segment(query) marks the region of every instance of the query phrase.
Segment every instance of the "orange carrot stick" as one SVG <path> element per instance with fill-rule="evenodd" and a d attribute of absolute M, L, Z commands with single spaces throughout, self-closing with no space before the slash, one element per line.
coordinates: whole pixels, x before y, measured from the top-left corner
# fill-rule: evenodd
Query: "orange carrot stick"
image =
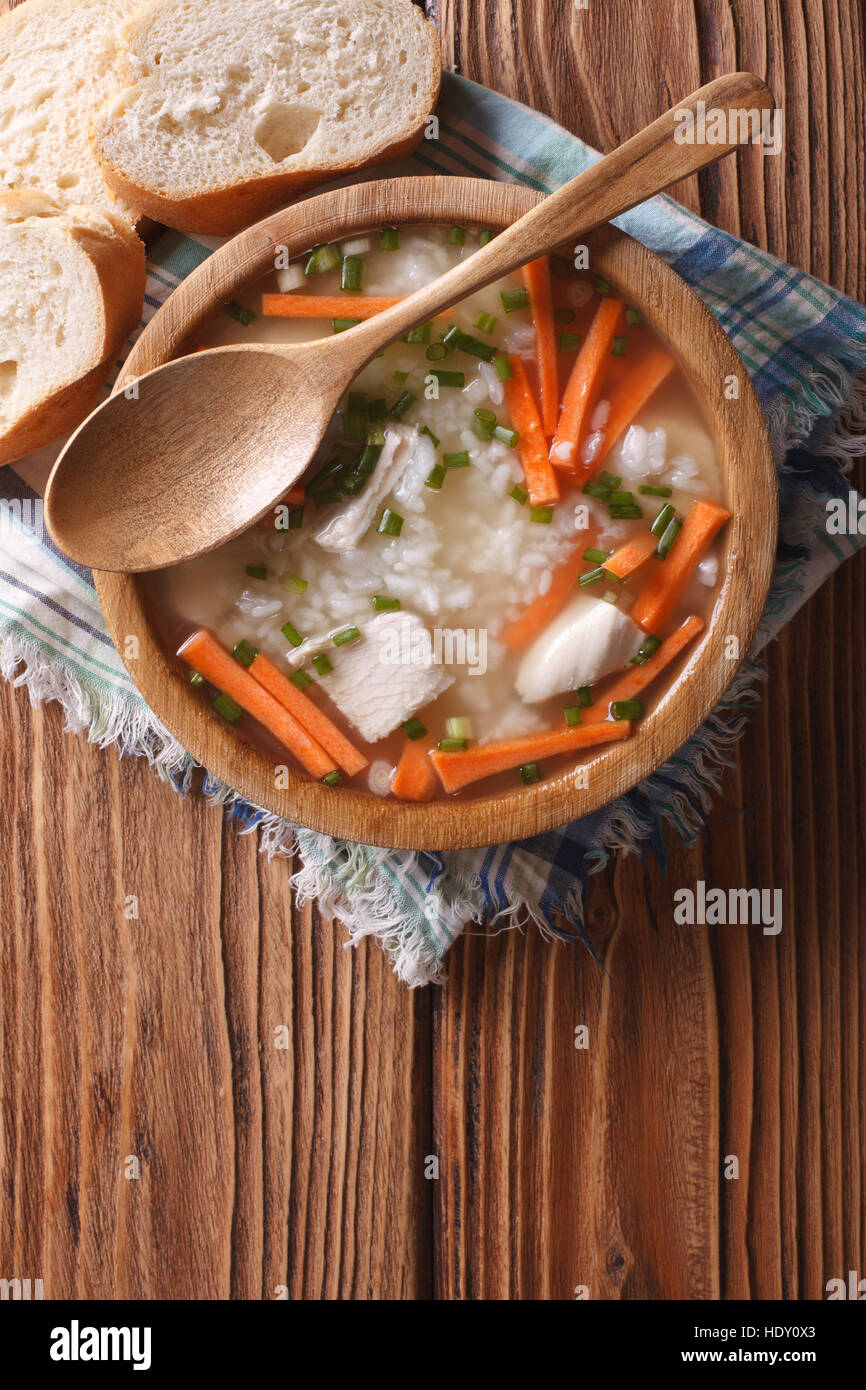
<path fill-rule="evenodd" d="M 521 615 L 502 631 L 501 638 L 508 648 L 516 651 L 524 648 L 550 623 L 570 595 L 580 569 L 584 550 L 593 545 L 593 538 L 588 531 L 581 542 L 553 573 L 552 581 L 546 592 L 531 602 Z"/>
<path fill-rule="evenodd" d="M 525 367 L 521 358 L 515 354 L 508 357 L 513 377 L 504 383 L 506 399 L 514 428 L 520 435 L 518 447 L 530 501 L 533 506 L 542 506 L 557 502 L 560 494 L 557 480 L 548 456 L 548 449 L 541 420 Z"/>
<path fill-rule="evenodd" d="M 266 294 L 262 295 L 262 315 L 272 317 L 307 318 L 317 319 L 340 318 L 367 319 L 400 302 L 400 297 L 343 294 L 339 295 Z"/>
<path fill-rule="evenodd" d="M 643 356 L 635 362 L 634 367 L 610 393 L 608 417 L 603 430 L 603 440 L 599 451 L 587 472 L 596 470 L 609 451 L 640 410 L 670 373 L 675 364 L 674 358 L 661 345 L 653 344 Z"/>
<path fill-rule="evenodd" d="M 625 739 L 631 731 L 630 720 L 578 726 L 484 744 L 466 750 L 447 752 L 436 750 L 430 755 L 445 791 L 452 792 L 483 778 L 558 754 L 566 754 L 597 744 Z"/>
<path fill-rule="evenodd" d="M 615 679 L 605 692 L 593 704 L 582 711 L 582 717 L 589 724 L 595 724 L 608 718 L 610 703 L 617 701 L 622 701 L 634 698 L 641 693 L 705 626 L 702 618 L 692 615 L 659 647 L 654 656 L 642 665 L 633 667 Z"/>
<path fill-rule="evenodd" d="M 622 301 L 606 296 L 600 303 L 574 364 L 565 391 L 559 419 L 550 454 L 553 465 L 566 471 L 575 473 L 580 471 L 580 447 L 587 432 L 592 413 L 597 400 L 605 367 L 623 307 Z"/>
<path fill-rule="evenodd" d="M 335 762 L 288 711 L 280 704 L 230 654 L 207 629 L 199 629 L 179 649 L 178 655 L 267 729 L 290 750 L 311 775 L 320 779 L 337 770 Z"/>
<path fill-rule="evenodd" d="M 353 776 L 368 765 L 368 760 L 342 733 L 316 704 L 296 687 L 267 657 L 259 652 L 248 668 L 251 675 L 275 700 L 293 715 L 308 734 L 315 738 L 348 776 Z"/>
<path fill-rule="evenodd" d="M 542 425 L 546 439 L 551 439 L 556 430 L 559 402 L 559 391 L 557 349 L 557 336 L 554 322 L 549 258 L 546 254 L 523 267 L 523 275 L 530 297 L 530 303 L 536 331 L 537 360 L 540 396 Z"/>
<path fill-rule="evenodd" d="M 431 739 L 417 741 L 407 740 L 390 789 L 395 795 L 404 799 L 419 801 L 429 800 L 436 792 L 436 776 L 430 756 Z"/>
<path fill-rule="evenodd" d="M 616 550 L 603 565 L 604 570 L 623 580 L 640 567 L 656 550 L 659 539 L 650 532 L 646 532 L 631 539 Z"/>
<path fill-rule="evenodd" d="M 670 617 L 694 570 L 719 529 L 730 518 L 730 512 L 714 503 L 697 501 L 693 505 L 665 560 L 658 564 L 648 584 L 638 598 L 629 616 L 651 633 L 659 634 Z"/>

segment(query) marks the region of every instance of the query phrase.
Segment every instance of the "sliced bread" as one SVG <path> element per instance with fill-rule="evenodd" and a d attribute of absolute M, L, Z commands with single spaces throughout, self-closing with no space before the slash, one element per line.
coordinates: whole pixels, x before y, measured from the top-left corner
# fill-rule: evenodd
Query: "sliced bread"
<path fill-rule="evenodd" d="M 92 124 L 92 147 L 109 185 L 124 199 L 157 220 L 184 231 L 230 235 L 318 182 L 409 153 L 418 141 L 438 93 L 441 64 L 437 33 L 411 0 L 207 0 L 149 0 L 134 12 L 123 31 L 126 88 L 108 100 Z"/>
<path fill-rule="evenodd" d="M 71 431 L 95 407 L 118 352 L 140 320 L 145 280 L 144 245 L 122 217 L 91 207 L 65 207 L 39 191 L 0 192 L 0 465 L 12 461 Z"/>
<path fill-rule="evenodd" d="M 135 220 L 135 209 L 117 201 L 105 183 L 89 144 L 89 126 L 94 111 L 118 86 L 116 34 L 121 23 L 134 9 L 136 0 L 31 0 L 0 16 L 0 189 L 41 188 L 64 205 L 83 204 L 105 207 Z"/>

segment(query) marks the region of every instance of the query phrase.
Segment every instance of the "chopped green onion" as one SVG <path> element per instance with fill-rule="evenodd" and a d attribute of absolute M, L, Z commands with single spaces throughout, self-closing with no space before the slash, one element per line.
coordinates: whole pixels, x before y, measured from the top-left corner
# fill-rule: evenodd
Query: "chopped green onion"
<path fill-rule="evenodd" d="M 248 577 L 259 580 L 266 580 L 268 576 L 268 571 L 267 566 L 261 565 L 247 565 L 245 573 Z"/>
<path fill-rule="evenodd" d="M 381 251 L 391 251 L 399 249 L 400 244 L 399 231 L 395 228 L 385 228 L 381 230 L 379 243 Z"/>
<path fill-rule="evenodd" d="M 542 524 L 548 524 L 552 521 L 554 512 L 553 507 L 532 507 L 530 511 L 530 522 Z"/>
<path fill-rule="evenodd" d="M 381 444 L 368 442 L 359 457 L 357 465 L 357 471 L 366 477 L 373 472 L 383 447 Z"/>
<path fill-rule="evenodd" d="M 190 673 L 189 680 L 190 685 L 196 688 L 201 688 L 206 684 L 205 679 L 200 672 L 194 670 Z"/>
<path fill-rule="evenodd" d="M 333 668 L 332 664 L 327 654 L 321 653 L 313 658 L 312 664 L 319 675 L 323 676 L 332 672 Z"/>
<path fill-rule="evenodd" d="M 241 639 L 233 648 L 232 655 L 242 666 L 249 667 L 255 659 L 258 654 L 258 648 L 245 639 Z"/>
<path fill-rule="evenodd" d="M 342 772 L 336 769 L 334 769 L 322 778 L 323 783 L 328 786 L 336 786 L 342 779 Z"/>
<path fill-rule="evenodd" d="M 480 245 L 483 246 L 487 245 L 492 239 L 494 234 L 492 230 L 488 229 L 483 229 L 480 234 Z"/>
<path fill-rule="evenodd" d="M 415 327 L 407 334 L 404 340 L 407 344 L 414 345 L 425 345 L 429 343 L 431 327 L 430 323 L 426 322 Z"/>
<path fill-rule="evenodd" d="M 652 496 L 667 498 L 672 496 L 673 488 L 665 486 L 640 485 L 638 490 L 641 495 Z"/>
<path fill-rule="evenodd" d="M 578 577 L 578 583 L 580 587 L 588 587 L 603 580 L 605 571 L 599 566 L 586 572 Z"/>
<path fill-rule="evenodd" d="M 400 420 L 402 420 L 417 400 L 416 395 L 410 391 L 405 391 L 398 399 L 391 408 L 391 415 Z"/>
<path fill-rule="evenodd" d="M 497 353 L 495 345 L 485 343 L 471 335 L 464 333 L 458 329 L 455 335 L 451 330 L 444 340 L 447 346 L 455 347 L 468 355 L 476 356 L 487 362 L 492 362 Z"/>
<path fill-rule="evenodd" d="M 591 686 L 584 686 L 577 689 L 576 694 L 578 707 L 582 708 L 586 708 L 591 706 L 593 702 Z"/>
<path fill-rule="evenodd" d="M 563 712 L 567 726 L 572 727 L 581 723 L 582 719 L 581 709 L 579 705 L 572 705 L 564 708 Z"/>
<path fill-rule="evenodd" d="M 554 316 L 556 320 L 562 323 L 570 323 L 574 321 L 576 317 L 575 311 L 571 308 L 567 306 L 561 306 L 555 310 Z"/>
<path fill-rule="evenodd" d="M 632 492 L 616 490 L 608 495 L 608 501 L 610 506 L 627 505 L 634 505 L 634 497 Z"/>
<path fill-rule="evenodd" d="M 342 492 L 349 497 L 357 497 L 365 490 L 368 480 L 368 476 L 359 471 L 355 471 L 347 474 L 341 481 Z"/>
<path fill-rule="evenodd" d="M 347 410 L 343 415 L 343 436 L 346 440 L 355 441 L 365 440 L 367 435 L 367 418 L 366 409 L 362 411 Z"/>
<path fill-rule="evenodd" d="M 525 504 L 528 498 L 528 493 L 517 484 L 510 492 L 509 495 L 522 506 Z"/>
<path fill-rule="evenodd" d="M 650 532 L 660 538 L 675 515 L 675 508 L 670 504 L 666 504 L 661 508 L 650 527 Z"/>
<path fill-rule="evenodd" d="M 618 335 L 613 337 L 611 349 L 611 355 L 624 356 L 627 354 L 627 337 Z"/>
<path fill-rule="evenodd" d="M 409 375 L 409 371 L 395 371 L 392 375 L 393 382 L 398 385 L 403 385 L 407 380 Z"/>
<path fill-rule="evenodd" d="M 509 362 L 507 356 L 501 355 L 493 358 L 493 364 L 496 370 L 499 380 L 506 381 L 513 378 L 513 372 Z"/>
<path fill-rule="evenodd" d="M 612 552 L 591 547 L 586 549 L 583 555 L 583 559 L 588 562 L 598 565 L 602 565 L 605 560 L 609 558 Z"/>
<path fill-rule="evenodd" d="M 496 425 L 493 431 L 493 438 L 511 448 L 516 448 L 520 437 L 519 432 L 501 425 Z"/>
<path fill-rule="evenodd" d="M 441 751 L 460 751 L 465 749 L 467 745 L 467 739 L 460 737 L 446 737 L 438 741 L 438 749 Z"/>
<path fill-rule="evenodd" d="M 351 412 L 367 412 L 367 398 L 366 393 L 358 391 L 349 391 L 347 399 L 347 409 Z"/>
<path fill-rule="evenodd" d="M 384 429 L 378 419 L 371 421 L 367 432 L 366 441 L 367 446 L 376 446 L 381 450 L 385 442 L 385 436 Z"/>
<path fill-rule="evenodd" d="M 321 245 L 314 248 L 308 259 L 305 269 L 306 276 L 324 273 L 335 269 L 340 266 L 341 258 L 338 248 L 334 245 Z"/>
<path fill-rule="evenodd" d="M 599 295 L 605 297 L 611 293 L 611 286 L 603 279 L 601 277 L 597 277 L 594 282 L 594 288 Z"/>
<path fill-rule="evenodd" d="M 589 480 L 583 487 L 582 491 L 583 493 L 603 502 L 607 501 L 608 495 L 608 489 L 604 487 L 601 483 L 595 480 Z"/>
<path fill-rule="evenodd" d="M 465 385 L 465 374 L 460 371 L 452 371 L 440 369 L 433 369 L 430 373 L 438 382 L 441 387 L 446 387 L 463 388 Z"/>
<path fill-rule="evenodd" d="M 465 243 L 466 235 L 465 228 L 458 226 L 451 226 L 449 233 L 449 244 L 454 245 L 463 246 Z"/>
<path fill-rule="evenodd" d="M 375 610 L 382 612 L 401 610 L 401 602 L 399 598 L 381 595 L 372 596 L 372 605 Z"/>
<path fill-rule="evenodd" d="M 434 434 L 427 425 L 421 427 L 419 433 L 428 436 L 433 444 L 434 448 L 438 448 L 440 441 L 439 437 Z"/>
<path fill-rule="evenodd" d="M 299 506 L 289 506 L 287 530 L 293 530 L 301 529 L 303 524 L 304 510 L 303 504 Z"/>
<path fill-rule="evenodd" d="M 341 290 L 349 292 L 358 292 L 362 289 L 363 275 L 363 260 L 357 256 L 346 256 L 342 261 L 341 284 Z"/>
<path fill-rule="evenodd" d="M 610 507 L 610 514 L 612 519 L 642 519 L 643 515 L 642 509 L 637 504 L 619 504 Z"/>
<path fill-rule="evenodd" d="M 355 318 L 334 318 L 332 321 L 332 330 L 335 335 L 348 330 L 358 325 L 362 321 Z"/>
<path fill-rule="evenodd" d="M 611 590 L 606 590 L 604 594 L 601 596 L 602 600 L 612 605 L 616 605 L 619 600 L 619 595 Z"/>
<path fill-rule="evenodd" d="M 360 630 L 356 625 L 352 625 L 337 633 L 332 637 L 332 641 L 335 646 L 339 647 L 353 643 L 361 638 L 361 634 Z"/>
<path fill-rule="evenodd" d="M 605 469 L 600 476 L 599 480 L 603 486 L 607 488 L 608 492 L 614 491 L 619 488 L 622 481 L 621 477 L 612 474 Z"/>
<path fill-rule="evenodd" d="M 470 460 L 468 452 L 464 450 L 451 453 L 444 453 L 443 460 L 446 469 L 460 468 L 470 466 Z"/>
<path fill-rule="evenodd" d="M 658 559 L 665 560 L 678 535 L 683 523 L 682 519 L 678 517 L 674 517 L 670 522 L 660 538 L 655 554 Z"/>
<path fill-rule="evenodd" d="M 243 710 L 237 703 L 224 693 L 220 692 L 212 702 L 212 708 L 225 719 L 228 723 L 234 723 L 241 717 Z"/>
<path fill-rule="evenodd" d="M 644 707 L 639 699 L 630 699 L 622 701 L 615 701 L 610 704 L 610 715 L 613 720 L 625 720 L 644 717 Z"/>
<path fill-rule="evenodd" d="M 566 279 L 570 278 L 572 271 L 572 266 L 567 258 L 560 256 L 554 256 L 550 263 L 550 269 L 552 274 L 560 279 Z"/>
<path fill-rule="evenodd" d="M 403 525 L 403 517 L 387 508 L 386 507 L 381 516 L 377 529 L 378 533 L 394 537 L 399 537 L 401 533 Z"/>
<path fill-rule="evenodd" d="M 280 630 L 286 639 L 293 647 L 297 647 L 301 645 L 304 639 L 290 621 L 287 621 Z"/>
<path fill-rule="evenodd" d="M 472 737 L 470 721 L 468 717 L 462 716 L 453 716 L 446 719 L 445 725 L 446 729 L 446 733 L 449 738 L 454 738 L 467 740 Z"/>
<path fill-rule="evenodd" d="M 443 342 L 437 342 L 432 344 L 427 348 L 426 355 L 427 359 L 433 361 L 442 360 L 448 356 L 448 346 Z"/>
<path fill-rule="evenodd" d="M 366 409 L 370 420 L 373 421 L 384 419 L 387 414 L 387 403 L 384 397 L 371 401 Z"/>
<path fill-rule="evenodd" d="M 541 773 L 537 764 L 533 762 L 523 765 L 519 769 L 519 773 L 521 781 L 524 785 L 531 785 L 541 780 Z"/>
<path fill-rule="evenodd" d="M 446 469 L 442 464 L 436 463 L 428 476 L 425 480 L 425 486 L 433 490 L 439 490 L 442 488 L 446 474 Z"/>
<path fill-rule="evenodd" d="M 335 457 L 331 462 L 321 468 L 308 485 L 309 494 L 314 495 L 326 487 L 335 487 L 346 465 L 340 457 Z"/>
<path fill-rule="evenodd" d="M 643 323 L 643 316 L 640 310 L 633 308 L 626 308 L 626 319 L 629 324 L 634 325 L 638 325 Z"/>
<path fill-rule="evenodd" d="M 401 725 L 409 740 L 416 741 L 427 734 L 427 729 L 419 719 L 412 717 Z"/>
<path fill-rule="evenodd" d="M 513 312 L 527 309 L 529 306 L 529 294 L 527 288 L 519 288 L 512 290 L 502 291 L 500 295 L 501 300 L 505 313 L 509 314 Z"/>
<path fill-rule="evenodd" d="M 619 586 L 625 585 L 626 579 L 621 577 L 606 569 L 602 566 L 604 574 L 606 580 L 614 582 Z"/>
<path fill-rule="evenodd" d="M 559 334 L 559 352 L 567 352 L 578 351 L 582 344 L 582 336 L 578 333 Z"/>
<path fill-rule="evenodd" d="M 342 496 L 341 488 L 338 487 L 316 492 L 313 496 L 314 505 L 319 509 L 334 505 L 340 501 Z"/>
<path fill-rule="evenodd" d="M 491 439 L 497 426 L 496 414 L 488 408 L 479 407 L 474 410 L 475 419 L 474 428 L 479 437 L 485 440 Z"/>
<path fill-rule="evenodd" d="M 636 654 L 631 660 L 631 664 L 638 666 L 645 664 L 658 650 L 661 645 L 661 639 L 651 634 L 643 640 Z"/>
<path fill-rule="evenodd" d="M 236 301 L 232 301 L 225 307 L 225 312 L 243 326 L 249 326 L 257 317 L 256 313 L 250 308 L 241 304 Z"/>
<path fill-rule="evenodd" d="M 296 688 L 302 692 L 306 690 L 313 683 L 313 678 L 303 669 L 299 667 L 289 678 Z"/>
<path fill-rule="evenodd" d="M 498 319 L 489 313 L 481 311 L 478 316 L 474 324 L 475 328 L 486 333 L 492 333 L 496 326 Z"/>

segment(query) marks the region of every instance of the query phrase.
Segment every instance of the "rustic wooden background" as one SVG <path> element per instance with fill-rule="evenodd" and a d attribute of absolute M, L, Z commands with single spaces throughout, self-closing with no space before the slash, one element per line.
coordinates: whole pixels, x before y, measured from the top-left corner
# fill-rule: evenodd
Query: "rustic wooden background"
<path fill-rule="evenodd" d="M 821 1298 L 827 1279 L 866 1268 L 862 1090 L 866 1051 L 864 831 L 866 827 L 866 560 L 862 557 L 829 582 L 770 652 L 770 682 L 706 832 L 689 849 L 670 841 L 667 872 L 626 859 L 593 880 L 589 916 L 606 974 L 580 948 L 546 945 L 533 934 L 470 935 L 452 951 L 448 987 L 411 994 L 395 981 L 377 949 L 344 950 L 342 929 L 291 903 L 286 864 L 266 861 L 196 797 L 184 802 L 143 767 L 64 735 L 57 707 L 33 712 L 23 692 L 0 688 L 3 842 L 0 870 L 0 1056 L 0 1276 L 43 1277 L 46 1297 L 271 1298 L 284 1286 L 291 1298 L 569 1298 L 583 1284 L 594 1298 Z M 858 0 L 589 0 L 583 13 L 569 0 L 429 0 L 449 67 L 539 108 L 600 147 L 611 147 L 710 76 L 740 66 L 765 74 L 786 114 L 787 154 L 777 161 L 751 151 L 688 182 L 678 193 L 688 206 L 862 298 L 866 257 L 863 23 Z M 701 877 L 719 886 L 781 887 L 786 921 L 778 939 L 753 929 L 673 927 L 672 891 Z M 275 1050 L 272 1030 L 287 1024 L 292 1048 Z M 727 1154 L 739 1156 L 739 1180 L 722 1177 Z M 576 1025 L 589 1026 L 590 1050 L 574 1048 Z M 125 895 L 139 897 L 140 919 L 124 918 Z M 142 1163 L 138 1180 L 123 1176 L 128 1154 Z M 439 1157 L 439 1179 L 425 1179 L 426 1155 Z"/>

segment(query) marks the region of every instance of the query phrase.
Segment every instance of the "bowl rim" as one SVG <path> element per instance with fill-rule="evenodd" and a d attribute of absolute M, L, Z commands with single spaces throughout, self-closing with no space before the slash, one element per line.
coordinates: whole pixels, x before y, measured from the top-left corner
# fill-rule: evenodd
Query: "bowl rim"
<path fill-rule="evenodd" d="M 724 539 L 724 577 L 701 640 L 689 648 L 661 699 L 628 740 L 598 749 L 538 783 L 476 797 L 404 803 L 347 786 L 325 787 L 300 771 L 281 774 L 286 786 L 276 786 L 273 759 L 241 739 L 198 697 L 165 652 L 150 621 L 140 576 L 96 571 L 94 579 L 109 632 L 131 678 L 158 719 L 204 769 L 252 805 L 301 826 L 342 839 L 392 848 L 446 850 L 504 843 L 538 834 L 602 808 L 660 768 L 700 727 L 730 685 L 749 648 L 768 593 L 776 549 L 777 480 L 766 422 L 744 365 L 712 314 L 673 269 L 637 242 L 608 224 L 586 237 L 592 269 L 624 292 L 675 354 L 698 398 L 714 440 L 727 504 L 733 514 Z M 295 256 L 321 242 L 392 225 L 453 224 L 501 229 L 530 209 L 543 195 L 517 185 L 453 176 L 416 176 L 364 182 L 321 193 L 272 214 L 224 244 L 178 285 L 139 337 L 114 387 L 115 392 L 177 354 L 215 309 L 231 301 L 243 286 L 271 270 L 278 247 Z M 739 395 L 731 399 L 723 386 L 735 376 Z"/>

